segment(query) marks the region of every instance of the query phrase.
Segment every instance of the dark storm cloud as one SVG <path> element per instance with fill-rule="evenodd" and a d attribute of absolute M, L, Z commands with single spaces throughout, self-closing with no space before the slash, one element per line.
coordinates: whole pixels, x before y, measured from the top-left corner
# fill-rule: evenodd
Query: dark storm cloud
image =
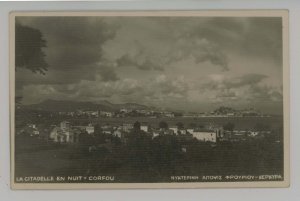
<path fill-rule="evenodd" d="M 99 67 L 99 73 L 102 79 L 102 81 L 106 82 L 109 81 L 114 81 L 119 80 L 119 78 L 116 73 L 113 67 L 112 67 L 108 65 L 104 66 L 103 65 L 100 69 Z"/>
<path fill-rule="evenodd" d="M 200 64 L 205 62 L 209 62 L 220 68 L 220 69 L 224 71 L 228 71 L 229 69 L 228 59 L 226 55 L 222 49 L 218 44 L 213 41 L 207 40 L 206 38 L 185 36 L 181 36 L 177 39 L 180 41 L 176 42 L 175 43 L 175 47 L 174 45 L 172 52 L 171 50 L 168 56 L 168 62 L 169 64 L 175 61 L 179 61 L 184 60 L 189 58 L 193 58 L 193 59 L 196 64 Z M 176 38 L 175 41 L 177 40 Z"/>
<path fill-rule="evenodd" d="M 132 66 L 137 68 L 141 70 L 155 70 L 162 71 L 164 70 L 162 66 L 157 63 L 156 63 L 150 59 L 146 58 L 142 60 L 138 61 L 140 60 L 138 58 L 134 58 L 127 54 L 125 55 L 124 55 L 118 59 L 116 61 L 119 67 L 120 66 Z"/>
<path fill-rule="evenodd" d="M 135 67 L 140 70 L 152 70 L 161 71 L 178 62 L 186 61 L 192 59 L 194 63 L 201 65 L 203 63 L 208 62 L 220 68 L 221 70 L 226 71 L 229 69 L 228 64 L 228 59 L 226 53 L 217 43 L 202 36 L 190 35 L 198 24 L 198 19 L 190 18 L 165 17 L 165 18 L 142 17 L 134 19 L 126 18 L 118 18 L 117 23 L 120 23 L 121 28 L 116 36 L 116 40 L 111 45 L 115 47 L 113 50 L 119 52 L 116 62 L 123 67 Z M 110 54 L 114 54 L 111 50 Z M 191 24 L 190 26 L 184 23 Z"/>
<path fill-rule="evenodd" d="M 136 92 L 138 92 L 142 91 L 142 88 L 137 83 L 135 80 L 126 79 L 122 80 L 120 79 L 113 81 L 103 81 L 103 77 L 99 77 L 97 80 L 93 81 L 86 80 L 82 80 L 81 82 L 75 84 L 63 85 L 55 85 L 54 87 L 55 91 L 70 95 L 73 94 L 79 99 L 83 97 L 86 99 L 101 98 L 106 97 L 104 98 L 109 98 L 115 95 L 130 95 Z"/>
<path fill-rule="evenodd" d="M 272 59 L 279 65 L 281 66 L 282 62 L 282 23 L 281 18 L 271 17 L 259 17 L 245 18 L 218 17 L 214 18 L 210 18 L 206 23 L 201 23 L 201 19 L 198 26 L 191 32 L 188 35 L 192 37 L 204 37 L 209 40 L 214 41 L 218 44 L 223 48 L 230 48 L 250 56 L 259 56 L 263 55 Z"/>
<path fill-rule="evenodd" d="M 223 78 L 219 80 L 212 80 L 206 83 L 202 87 L 201 92 L 213 92 L 214 96 L 219 102 L 226 101 L 238 101 L 242 102 L 243 101 L 268 102 L 279 102 L 283 100 L 283 96 L 281 90 L 273 86 L 270 86 L 263 83 L 264 79 L 269 78 L 265 75 L 259 74 L 247 74 L 242 76 L 233 78 Z"/>
<path fill-rule="evenodd" d="M 236 98 L 236 93 L 232 91 L 228 90 L 224 91 L 221 91 L 219 94 L 218 93 L 216 97 L 221 98 L 232 98 L 230 99 L 235 98 Z"/>
<path fill-rule="evenodd" d="M 238 88 L 246 86 L 250 86 L 255 85 L 259 83 L 264 79 L 268 77 L 267 76 L 262 74 L 245 74 L 245 75 L 237 77 L 229 78 L 224 78 L 220 80 L 211 80 L 206 83 L 202 85 L 202 89 L 231 89 Z"/>
<path fill-rule="evenodd" d="M 225 54 L 219 51 L 207 51 L 205 54 L 195 55 L 195 59 L 196 63 L 205 62 L 205 61 L 209 61 L 213 64 L 217 66 L 219 66 L 225 71 L 229 70 L 228 64 L 228 60 Z"/>
<path fill-rule="evenodd" d="M 248 85 L 252 85 L 256 84 L 260 82 L 267 77 L 266 75 L 258 74 L 246 74 L 246 75 L 228 80 L 224 81 L 224 85 L 228 88 L 235 88 L 244 86 Z"/>
<path fill-rule="evenodd" d="M 102 67 L 96 64 L 102 60 L 102 45 L 107 41 L 113 38 L 115 33 L 115 27 L 109 26 L 103 22 L 102 18 L 92 17 L 24 17 L 16 19 L 21 23 L 37 29 L 41 31 L 47 43 L 47 48 L 45 48 L 46 60 L 49 65 L 49 73 L 55 72 L 56 76 L 55 77 L 47 76 L 43 78 L 43 82 L 51 82 L 55 83 L 59 82 L 64 83 L 76 82 L 82 79 L 95 79 L 95 71 Z M 108 77 L 109 80 L 113 75 L 112 70 L 99 69 L 100 73 L 103 72 L 104 77 Z M 31 81 L 37 83 L 39 79 Z M 57 79 L 61 77 L 64 79 Z M 60 76 L 61 73 L 64 76 Z"/>
<path fill-rule="evenodd" d="M 97 101 L 103 99 L 116 103 L 137 102 L 142 104 L 183 109 L 188 106 L 200 109 L 215 102 L 219 104 L 232 103 L 242 107 L 247 107 L 248 103 L 257 103 L 257 105 L 279 103 L 282 99 L 282 89 L 277 89 L 282 83 L 282 45 L 281 18 L 209 17 L 128 17 L 22 17 L 19 21 L 23 24 L 40 30 L 47 41 L 48 47 L 44 49 L 47 56 L 46 59 L 49 64 L 49 71 L 43 76 L 24 70 L 18 70 L 16 77 L 17 89 L 23 93 L 26 104 L 38 102 L 48 98 L 61 99 Z"/>
<path fill-rule="evenodd" d="M 48 18 L 44 19 L 39 17 L 36 24 L 46 36 L 48 43 L 47 56 L 49 64 L 53 68 L 61 68 L 66 69 L 83 68 L 86 66 L 97 63 L 101 59 L 102 53 L 102 46 L 105 41 L 112 39 L 114 35 L 114 31 L 103 22 L 102 19 L 96 18 L 70 17 Z"/>
<path fill-rule="evenodd" d="M 249 53 L 254 54 L 260 56 L 262 53 L 274 59 L 280 67 L 282 64 L 282 25 L 281 18 L 265 18 L 261 19 L 257 18 L 250 18 L 249 21 L 249 26 L 252 28 L 248 30 L 242 44 L 241 42 L 241 47 L 245 46 L 244 50 L 246 54 Z"/>
<path fill-rule="evenodd" d="M 249 100 L 258 101 L 271 101 L 269 100 L 276 102 L 280 101 L 279 102 L 283 101 L 283 97 L 282 93 L 276 90 L 274 90 L 274 88 L 268 86 L 252 85 L 249 89 L 249 94 L 251 94 L 252 95 L 248 97 Z"/>
<path fill-rule="evenodd" d="M 133 79 L 120 79 L 116 81 L 109 81 L 103 82 L 101 77 L 94 81 L 84 80 L 78 83 L 65 85 L 30 85 L 25 87 L 24 89 L 26 93 L 34 97 L 35 101 L 40 100 L 42 96 L 46 98 L 52 97 L 54 99 L 68 99 L 93 101 L 101 99 L 112 99 L 116 97 L 118 98 L 117 103 L 122 102 L 131 102 L 146 103 L 151 105 L 171 101 L 182 100 L 186 99 L 189 88 L 188 82 L 182 77 L 176 80 L 171 79 L 165 75 L 161 75 L 154 79 L 148 79 L 140 82 Z M 28 102 L 33 100 L 26 99 Z"/>
<path fill-rule="evenodd" d="M 78 81 L 83 79 L 88 80 L 94 80 L 95 78 L 96 66 L 89 66 L 89 71 L 85 72 L 81 72 L 84 70 L 78 68 L 76 69 L 65 70 L 59 69 L 52 69 L 48 71 L 45 75 L 34 74 L 30 71 L 21 69 L 16 72 L 16 80 L 17 86 L 22 87 L 23 85 L 30 84 L 68 84 L 78 82 Z"/>

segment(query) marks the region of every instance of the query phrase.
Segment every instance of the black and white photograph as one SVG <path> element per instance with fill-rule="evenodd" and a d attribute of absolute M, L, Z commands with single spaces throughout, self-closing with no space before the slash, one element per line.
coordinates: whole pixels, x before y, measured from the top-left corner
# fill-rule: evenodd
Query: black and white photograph
<path fill-rule="evenodd" d="M 17 189 L 104 188 L 190 188 L 213 187 L 287 187 L 289 183 L 289 116 L 288 14 L 285 10 L 255 11 L 199 11 L 55 12 L 11 12 L 10 24 L 11 142 L 11 175 L 12 187 Z"/>

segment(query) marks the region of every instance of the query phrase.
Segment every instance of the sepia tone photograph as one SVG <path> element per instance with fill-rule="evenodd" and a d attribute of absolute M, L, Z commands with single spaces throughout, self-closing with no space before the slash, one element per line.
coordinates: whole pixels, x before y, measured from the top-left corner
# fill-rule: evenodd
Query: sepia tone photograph
<path fill-rule="evenodd" d="M 162 188 L 244 187 L 289 187 L 289 111 L 288 12 L 283 10 L 257 11 L 238 11 L 150 11 L 104 12 L 13 12 L 10 17 L 11 125 L 11 186 L 15 189 Z"/>

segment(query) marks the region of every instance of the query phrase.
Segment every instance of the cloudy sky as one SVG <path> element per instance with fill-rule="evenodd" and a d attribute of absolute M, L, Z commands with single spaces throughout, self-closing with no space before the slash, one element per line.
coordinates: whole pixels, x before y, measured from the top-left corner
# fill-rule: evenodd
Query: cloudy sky
<path fill-rule="evenodd" d="M 16 94 L 23 97 L 23 104 L 37 103 L 47 99 L 86 101 L 97 102 L 101 100 L 107 100 L 113 103 L 122 103 L 131 102 L 159 107 L 165 109 L 200 112 L 214 109 L 220 106 L 228 106 L 242 109 L 252 107 L 268 113 L 282 113 L 282 33 L 281 18 L 268 18 L 254 17 L 250 18 L 210 17 L 20 17 L 17 22 L 40 30 L 47 42 L 47 46 L 44 50 L 49 67 L 45 75 L 37 74 L 25 69 L 18 69 L 16 73 Z"/>

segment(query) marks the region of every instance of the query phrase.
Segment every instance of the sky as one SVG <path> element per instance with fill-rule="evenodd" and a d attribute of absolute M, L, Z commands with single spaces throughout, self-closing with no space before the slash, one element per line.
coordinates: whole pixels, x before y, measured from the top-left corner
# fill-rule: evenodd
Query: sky
<path fill-rule="evenodd" d="M 43 49 L 48 66 L 48 70 L 45 75 L 34 73 L 26 69 L 17 69 L 16 74 L 16 96 L 22 96 L 22 104 L 32 104 L 41 102 L 47 99 L 98 102 L 105 100 L 115 103 L 137 103 L 174 111 L 197 112 L 205 112 L 213 110 L 221 106 L 226 106 L 238 109 L 255 108 L 265 113 L 281 114 L 282 110 L 283 97 L 282 66 L 282 25 L 281 18 L 270 17 L 122 17 L 18 17 L 18 23 L 40 30 L 48 45 Z"/>

